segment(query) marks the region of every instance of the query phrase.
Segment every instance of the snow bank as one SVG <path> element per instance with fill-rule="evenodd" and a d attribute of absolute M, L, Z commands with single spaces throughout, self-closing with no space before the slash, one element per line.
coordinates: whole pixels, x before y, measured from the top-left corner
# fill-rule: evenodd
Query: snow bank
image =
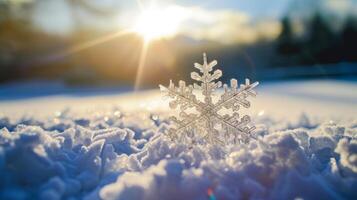
<path fill-rule="evenodd" d="M 224 147 L 210 146 L 199 146 L 189 147 L 184 144 L 175 144 L 163 137 L 163 133 L 167 128 L 166 119 L 161 119 L 149 113 L 138 113 L 130 115 L 118 114 L 119 110 L 113 109 L 111 113 L 101 115 L 95 114 L 80 118 L 71 112 L 43 120 L 28 117 L 13 122 L 5 117 L 0 120 L 0 199 L 124 199 L 145 199 L 149 200 L 166 199 L 294 199 L 357 199 L 357 122 L 312 122 L 307 115 L 303 115 L 298 122 L 275 121 L 268 117 L 257 120 L 257 132 L 260 136 L 261 141 L 252 141 L 248 144 Z"/>

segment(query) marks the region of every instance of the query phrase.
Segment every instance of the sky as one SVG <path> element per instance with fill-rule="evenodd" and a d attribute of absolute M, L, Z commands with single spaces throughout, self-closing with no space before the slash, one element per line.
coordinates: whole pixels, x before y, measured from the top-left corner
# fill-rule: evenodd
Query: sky
<path fill-rule="evenodd" d="M 203 5 L 205 8 L 214 10 L 219 9 L 226 10 L 224 9 L 236 10 L 240 12 L 243 12 L 253 17 L 261 17 L 265 16 L 272 17 L 279 17 L 283 14 L 285 10 L 288 5 L 292 0 L 222 0 L 224 1 L 216 0 L 205 1 L 199 0 L 195 0 L 191 1 L 189 0 L 179 1 L 184 4 L 189 5 Z"/>
<path fill-rule="evenodd" d="M 66 34 L 72 31 L 77 27 L 78 20 L 73 19 L 73 12 L 82 25 L 95 25 L 95 27 L 108 27 L 112 28 L 118 25 L 118 28 L 131 29 L 139 18 L 142 11 L 149 8 L 152 3 L 160 10 L 164 9 L 175 10 L 176 14 L 182 16 L 179 20 L 179 26 L 175 32 L 197 39 L 204 39 L 215 40 L 222 43 L 241 42 L 250 42 L 255 40 L 260 37 L 273 37 L 277 35 L 280 29 L 277 19 L 281 16 L 290 0 L 272 0 L 268 1 L 256 0 L 240 0 L 232 1 L 212 0 L 204 1 L 200 0 L 188 1 L 189 0 L 177 1 L 172 0 L 164 1 L 147 1 L 143 0 L 139 1 L 91 0 L 89 1 L 93 6 L 104 9 L 118 9 L 118 15 L 104 20 L 97 17 L 92 16 L 87 12 L 80 9 L 75 9 L 65 0 L 48 0 L 46 1 L 40 1 L 36 4 L 34 13 L 32 18 L 36 26 L 48 32 L 58 34 Z M 251 22 L 265 18 L 264 23 L 259 22 L 257 26 L 252 27 Z"/>
<path fill-rule="evenodd" d="M 324 5 L 324 9 L 336 10 L 341 14 L 348 12 L 353 4 L 356 9 L 357 0 L 244 0 L 183 0 L 179 1 L 171 0 L 138 0 L 134 1 L 112 0 L 86 0 L 87 4 L 97 9 L 108 10 L 115 13 L 109 17 L 98 17 L 93 15 L 81 8 L 75 8 L 68 3 L 74 1 L 64 0 L 39 0 L 34 9 L 32 20 L 36 26 L 48 32 L 58 34 L 67 34 L 79 27 L 78 22 L 82 26 L 93 26 L 99 29 L 111 28 L 128 29 L 135 29 L 136 23 L 146 23 L 148 29 L 150 26 L 160 30 L 160 26 L 175 26 L 173 30 L 160 31 L 168 36 L 182 34 L 199 40 L 204 39 L 212 40 L 223 43 L 249 43 L 261 38 L 275 38 L 281 32 L 280 18 L 285 15 L 289 10 L 296 12 L 294 6 L 298 5 L 302 13 L 309 9 L 308 5 L 314 2 Z M 141 21 L 142 13 L 153 7 L 161 13 L 155 20 L 160 20 L 164 19 L 167 21 L 157 24 L 153 24 L 149 21 Z M 175 16 L 168 16 L 173 13 Z"/>

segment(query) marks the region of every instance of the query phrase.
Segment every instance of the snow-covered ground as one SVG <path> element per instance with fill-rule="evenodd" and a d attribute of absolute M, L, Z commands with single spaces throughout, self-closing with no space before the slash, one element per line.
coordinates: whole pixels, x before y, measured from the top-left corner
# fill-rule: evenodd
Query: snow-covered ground
<path fill-rule="evenodd" d="M 305 81 L 262 83 L 258 88 L 258 97 L 251 102 L 252 106 L 249 111 L 257 127 L 256 133 L 261 136 L 261 140 L 230 147 L 202 146 L 188 147 L 184 144 L 175 144 L 162 135 L 167 128 L 167 117 L 170 112 L 166 101 L 162 99 L 158 89 L 133 93 L 123 93 L 115 89 L 102 92 L 87 90 L 62 89 L 54 92 L 41 84 L 26 86 L 0 86 L 0 199 L 154 199 L 322 199 L 357 199 L 357 83 L 346 81 L 316 81 Z"/>

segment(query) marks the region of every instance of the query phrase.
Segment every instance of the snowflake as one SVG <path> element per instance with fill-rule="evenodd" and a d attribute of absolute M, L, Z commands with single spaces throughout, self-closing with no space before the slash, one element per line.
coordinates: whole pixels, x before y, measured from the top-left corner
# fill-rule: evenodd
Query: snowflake
<path fill-rule="evenodd" d="M 195 62 L 194 67 L 200 71 L 201 75 L 196 72 L 191 72 L 191 78 L 200 83 L 186 86 L 185 81 L 180 81 L 177 88 L 171 80 L 168 88 L 160 85 L 160 90 L 171 99 L 169 103 L 170 109 L 178 109 L 178 118 L 174 116 L 169 119 L 173 122 L 171 127 L 168 131 L 168 136 L 173 140 L 180 142 L 198 143 L 203 142 L 211 144 L 217 144 L 221 145 L 235 143 L 244 143 L 248 142 L 250 138 L 255 138 L 252 132 L 255 128 L 254 126 L 249 126 L 251 119 L 247 114 L 241 117 L 238 112 L 241 106 L 249 109 L 250 103 L 246 98 L 250 96 L 256 96 L 256 92 L 252 90 L 260 83 L 255 82 L 251 85 L 249 79 L 245 79 L 245 84 L 241 84 L 238 88 L 238 82 L 235 78 L 230 80 L 230 89 L 225 83 L 223 86 L 224 92 L 220 95 L 215 95 L 215 90 L 221 88 L 223 83 L 215 81 L 222 76 L 222 70 L 213 70 L 213 67 L 217 65 L 217 60 L 207 63 L 206 55 L 204 52 L 203 57 L 204 62 L 202 65 Z M 196 93 L 201 90 L 202 95 Z"/>

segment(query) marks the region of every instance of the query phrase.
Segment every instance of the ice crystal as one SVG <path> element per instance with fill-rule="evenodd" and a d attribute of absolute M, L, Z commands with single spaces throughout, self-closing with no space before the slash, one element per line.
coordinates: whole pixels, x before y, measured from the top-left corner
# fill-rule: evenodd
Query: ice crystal
<path fill-rule="evenodd" d="M 250 125 L 251 120 L 248 115 L 240 116 L 239 111 L 241 106 L 249 109 L 250 103 L 246 98 L 250 96 L 256 96 L 256 92 L 253 89 L 259 84 L 258 82 L 250 83 L 249 79 L 246 79 L 244 84 L 238 85 L 237 79 L 231 79 L 229 88 L 227 84 L 223 84 L 223 94 L 216 94 L 215 91 L 222 87 L 222 83 L 216 80 L 222 76 L 222 71 L 218 69 L 213 71 L 213 67 L 217 65 L 217 60 L 207 63 L 207 58 L 205 52 L 203 55 L 203 64 L 194 63 L 194 67 L 198 69 L 201 74 L 195 72 L 191 72 L 191 78 L 198 82 L 188 86 L 184 81 L 180 80 L 177 88 L 171 80 L 168 87 L 160 86 L 161 91 L 170 98 L 169 108 L 178 110 L 178 117 L 173 116 L 169 118 L 172 123 L 171 127 L 168 131 L 168 135 L 173 141 L 188 143 L 202 143 L 217 144 L 221 145 L 234 143 L 244 143 L 255 137 L 252 131 L 256 128 Z M 201 91 L 202 95 L 197 94 L 196 91 Z M 202 101 L 199 97 L 203 97 Z"/>

